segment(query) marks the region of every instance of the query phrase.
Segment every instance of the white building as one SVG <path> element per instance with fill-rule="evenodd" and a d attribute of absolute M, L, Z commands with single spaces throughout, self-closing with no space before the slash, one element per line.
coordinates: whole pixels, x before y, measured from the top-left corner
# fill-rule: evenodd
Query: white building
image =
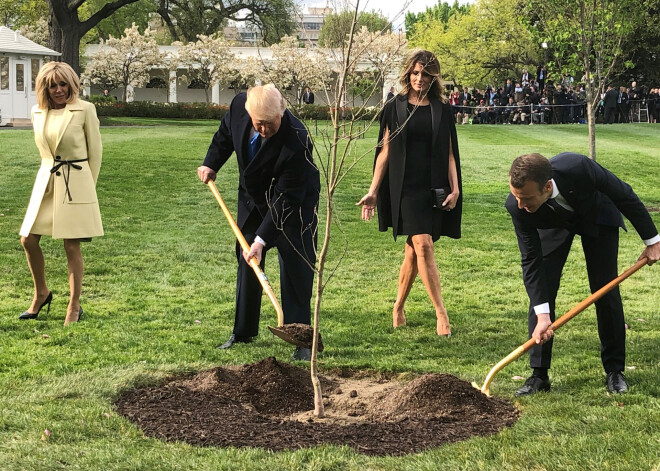
<path fill-rule="evenodd" d="M 37 74 L 46 56 L 60 56 L 60 53 L 35 43 L 6 27 L 0 25 L 0 125 L 7 125 L 30 124 L 30 110 L 37 102 L 35 90 L 35 82 Z"/>
<path fill-rule="evenodd" d="M 197 88 L 181 81 L 181 76 L 186 74 L 186 69 L 181 68 L 176 71 L 171 70 L 168 77 L 167 72 L 160 70 L 155 70 L 151 72 L 152 81 L 145 87 L 130 89 L 127 101 L 145 101 L 178 103 L 206 102 L 206 93 L 204 89 Z M 245 60 L 250 57 L 269 63 L 273 61 L 272 50 L 268 48 L 250 47 L 230 47 L 230 51 L 237 60 Z M 236 94 L 245 90 L 237 90 L 230 88 L 222 88 L 216 83 L 210 90 L 210 103 L 215 104 L 229 105 Z M 385 81 L 382 96 L 372 96 L 367 105 L 376 106 L 382 98 L 386 96 L 390 86 L 396 84 L 392 81 L 397 77 L 390 77 L 390 81 Z M 85 96 L 100 95 L 103 91 L 99 85 L 86 83 L 82 92 Z M 170 57 L 176 57 L 178 46 L 161 46 L 159 48 L 160 52 Z M 89 59 L 99 50 L 100 44 L 88 44 L 85 49 L 85 56 Z M 111 92 L 120 100 L 123 94 L 123 86 Z M 322 93 L 316 93 L 316 104 L 325 104 Z M 369 65 L 364 63 L 360 68 L 367 69 Z M 283 90 L 285 94 L 290 93 Z"/>
<path fill-rule="evenodd" d="M 318 43 L 319 34 L 324 22 L 326 16 L 332 13 L 332 8 L 324 8 L 310 7 L 305 9 L 296 21 L 297 25 L 297 30 L 291 34 L 297 37 L 308 46 L 316 46 Z M 259 46 L 262 41 L 262 36 L 260 31 L 256 26 L 243 23 L 230 22 L 229 26 L 224 29 L 223 34 L 227 40 L 234 41 L 241 45 L 248 46 Z"/>
<path fill-rule="evenodd" d="M 320 31 L 324 23 L 326 16 L 332 13 L 332 8 L 325 8 L 309 7 L 305 13 L 302 16 L 299 23 L 299 28 L 296 33 L 299 39 L 306 43 L 310 43 L 313 45 L 317 45 Z"/>

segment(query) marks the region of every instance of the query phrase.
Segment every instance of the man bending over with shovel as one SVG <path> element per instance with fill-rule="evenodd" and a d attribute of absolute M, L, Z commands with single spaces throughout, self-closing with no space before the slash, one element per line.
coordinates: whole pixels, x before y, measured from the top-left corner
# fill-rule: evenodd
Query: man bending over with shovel
<path fill-rule="evenodd" d="M 235 342 L 250 342 L 258 333 L 262 288 L 248 261 L 254 257 L 263 269 L 265 262 L 265 252 L 272 247 L 277 247 L 279 257 L 282 306 L 285 324 L 295 323 L 310 324 L 311 313 L 310 308 L 316 256 L 317 212 L 320 187 L 319 172 L 313 162 L 311 141 L 304 125 L 287 110 L 285 100 L 273 84 L 253 88 L 236 96 L 213 138 L 202 166 L 197 169 L 199 178 L 205 183 L 216 178 L 216 174 L 235 151 L 237 157 L 239 174 L 237 224 L 250 246 L 249 252 L 243 252 L 238 242 L 236 246 L 238 265 L 234 329 L 231 337 L 218 348 L 230 348 Z M 297 347 L 292 360 L 309 360 L 312 352 L 307 348 Z"/>
<path fill-rule="evenodd" d="M 540 154 L 526 154 L 515 159 L 510 170 L 510 194 L 506 202 L 506 207 L 512 218 L 521 254 L 523 279 L 530 301 L 528 320 L 529 334 L 537 343 L 530 351 L 530 363 L 533 373 L 516 393 L 517 397 L 551 389 L 548 374 L 551 361 L 553 331 L 550 327 L 555 318 L 555 301 L 563 268 L 575 234 L 580 235 L 585 258 L 590 288 L 593 293 L 617 277 L 617 260 L 620 228 L 625 228 L 621 213 L 631 222 L 646 246 L 640 258 L 647 258 L 649 266 L 660 259 L 660 236 L 647 210 L 630 186 L 586 156 L 572 153 L 562 153 L 548 160 Z M 625 328 L 623 308 L 618 286 L 595 302 L 599 336 L 601 343 L 601 358 L 606 374 L 606 387 L 610 393 L 622 393 L 628 391 L 623 372 L 625 364 Z"/>

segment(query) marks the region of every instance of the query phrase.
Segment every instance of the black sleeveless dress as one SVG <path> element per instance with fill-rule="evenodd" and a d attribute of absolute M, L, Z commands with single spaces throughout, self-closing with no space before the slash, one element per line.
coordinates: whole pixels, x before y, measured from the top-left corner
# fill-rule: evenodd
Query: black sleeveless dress
<path fill-rule="evenodd" d="M 401 199 L 399 225 L 399 234 L 406 235 L 429 234 L 439 234 L 441 229 L 443 210 L 433 208 L 433 202 L 431 194 L 432 156 L 432 128 L 431 109 L 430 105 L 416 107 L 409 103 L 408 108 L 410 118 L 407 124 L 406 158 Z M 442 180 L 447 181 L 447 175 L 443 175 Z"/>

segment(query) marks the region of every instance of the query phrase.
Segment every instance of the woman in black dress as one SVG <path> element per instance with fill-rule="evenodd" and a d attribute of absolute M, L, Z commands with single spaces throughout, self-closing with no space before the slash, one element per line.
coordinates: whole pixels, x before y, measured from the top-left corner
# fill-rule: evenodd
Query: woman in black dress
<path fill-rule="evenodd" d="M 403 263 L 400 270 L 397 298 L 393 310 L 393 326 L 405 325 L 404 304 L 418 272 L 435 308 L 437 323 L 437 335 L 451 336 L 449 320 L 442 298 L 439 274 L 435 259 L 433 243 L 442 235 L 460 239 L 462 201 L 460 165 L 455 127 L 451 107 L 442 93 L 439 61 L 430 51 L 414 51 L 408 60 L 401 77 L 402 93 L 384 107 L 381 116 L 381 126 L 372 182 L 369 191 L 357 204 L 362 206 L 362 218 L 369 221 L 378 206 L 379 230 L 385 231 L 392 227 L 394 238 L 401 234 L 407 236 Z M 447 197 L 440 207 L 434 207 L 433 189 L 446 189 Z"/>

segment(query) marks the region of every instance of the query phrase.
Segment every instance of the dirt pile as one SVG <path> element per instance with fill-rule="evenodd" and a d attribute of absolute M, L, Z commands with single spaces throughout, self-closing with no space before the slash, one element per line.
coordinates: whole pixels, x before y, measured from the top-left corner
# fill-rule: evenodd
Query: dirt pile
<path fill-rule="evenodd" d="M 159 386 L 141 388 L 125 392 L 116 402 L 116 410 L 134 422 L 149 436 L 207 446 L 259 447 L 275 451 L 296 449 L 323 444 L 346 445 L 361 453 L 372 455 L 399 455 L 416 452 L 476 436 L 489 435 L 515 423 L 519 414 L 509 402 L 499 399 L 486 397 L 468 383 L 447 374 L 426 374 L 404 384 L 393 379 L 355 374 L 326 375 L 321 378 L 327 417 L 323 419 L 313 418 L 313 392 L 308 370 L 279 362 L 272 357 L 253 364 L 236 367 L 220 367 L 200 373 L 193 377 L 172 379 Z"/>
<path fill-rule="evenodd" d="M 306 324 L 296 323 L 290 323 L 275 328 L 273 327 L 269 327 L 272 333 L 291 344 L 306 348 L 312 348 L 314 333 L 312 326 Z M 319 333 L 318 342 L 318 352 L 323 352 L 324 348 L 321 332 Z"/>

